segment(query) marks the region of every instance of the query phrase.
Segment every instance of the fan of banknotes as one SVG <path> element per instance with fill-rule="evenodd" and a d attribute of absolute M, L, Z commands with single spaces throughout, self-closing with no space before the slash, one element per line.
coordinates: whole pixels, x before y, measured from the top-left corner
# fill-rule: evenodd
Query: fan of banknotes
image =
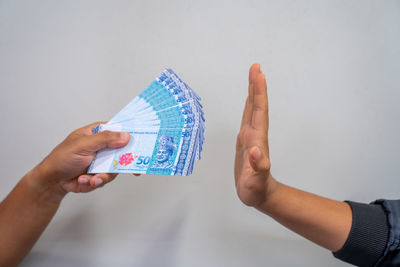
<path fill-rule="evenodd" d="M 87 173 L 132 173 L 166 175 L 188 175 L 192 173 L 195 160 L 200 160 L 204 139 L 204 114 L 200 102 L 200 98 L 172 69 L 167 69 L 158 77 L 142 92 L 109 121 L 105 124 L 101 124 L 93 129 L 94 134 L 106 130 L 130 132 L 130 141 L 125 147 L 114 149 L 108 148 L 98 151 Z"/>

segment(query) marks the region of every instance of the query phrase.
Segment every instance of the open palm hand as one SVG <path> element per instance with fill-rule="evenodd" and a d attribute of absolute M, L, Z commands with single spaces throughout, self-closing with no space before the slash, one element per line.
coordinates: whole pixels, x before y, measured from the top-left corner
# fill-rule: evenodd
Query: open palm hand
<path fill-rule="evenodd" d="M 268 105 L 267 88 L 265 79 L 265 75 L 261 72 L 259 64 L 253 64 L 250 69 L 248 95 L 245 108 L 243 114 L 240 132 L 237 137 L 235 164 L 235 182 L 238 195 L 242 202 L 247 205 L 256 207 L 263 203 L 268 195 L 269 183 L 272 179 L 270 172 L 270 166 L 268 140 L 268 127 L 269 123 L 268 116 Z"/>

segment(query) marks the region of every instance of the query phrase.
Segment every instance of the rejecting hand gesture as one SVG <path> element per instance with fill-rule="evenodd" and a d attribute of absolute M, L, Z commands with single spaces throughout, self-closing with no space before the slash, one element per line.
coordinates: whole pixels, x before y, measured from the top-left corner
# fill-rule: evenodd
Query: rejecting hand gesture
<path fill-rule="evenodd" d="M 273 180 L 270 173 L 270 166 L 268 140 L 268 128 L 269 124 L 268 113 L 268 104 L 267 89 L 265 75 L 261 72 L 259 64 L 253 64 L 250 69 L 249 78 L 248 96 L 243 114 L 240 131 L 237 137 L 235 164 L 235 182 L 238 195 L 242 202 L 249 206 L 257 207 L 263 203 L 267 198 L 270 187 L 269 183 Z"/>

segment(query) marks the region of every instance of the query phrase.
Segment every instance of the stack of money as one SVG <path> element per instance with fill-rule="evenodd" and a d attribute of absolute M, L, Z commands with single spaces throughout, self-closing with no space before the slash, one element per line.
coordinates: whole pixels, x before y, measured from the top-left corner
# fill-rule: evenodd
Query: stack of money
<path fill-rule="evenodd" d="M 108 130 L 130 132 L 130 141 L 125 147 L 114 149 L 108 148 L 98 151 L 92 163 L 89 168 L 88 173 L 129 173 L 171 175 L 188 175 L 192 173 L 195 160 L 200 160 L 204 139 L 204 114 L 200 102 L 200 98 L 172 69 L 166 69 L 163 73 L 107 123 L 98 125 L 93 131 L 95 133 Z"/>

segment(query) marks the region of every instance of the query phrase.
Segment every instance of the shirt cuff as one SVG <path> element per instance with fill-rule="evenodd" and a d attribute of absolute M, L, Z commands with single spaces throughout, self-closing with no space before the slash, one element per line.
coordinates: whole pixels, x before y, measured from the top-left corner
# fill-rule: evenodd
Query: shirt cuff
<path fill-rule="evenodd" d="M 348 201 L 346 201 L 350 206 L 352 210 L 352 226 L 348 237 L 345 243 L 341 249 L 333 254 L 337 259 L 359 266 L 373 266 L 383 254 L 385 250 L 389 233 L 387 217 L 381 205 L 373 204 L 366 204 Z"/>

